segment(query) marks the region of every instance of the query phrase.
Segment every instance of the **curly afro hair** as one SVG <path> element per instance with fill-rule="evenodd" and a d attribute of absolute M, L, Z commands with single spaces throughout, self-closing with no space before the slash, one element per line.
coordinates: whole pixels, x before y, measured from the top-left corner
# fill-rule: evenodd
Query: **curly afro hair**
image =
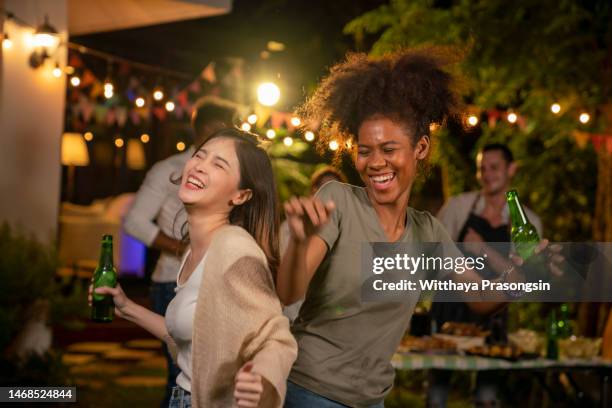
<path fill-rule="evenodd" d="M 298 110 L 306 125 L 313 128 L 319 128 L 319 148 L 324 150 L 331 140 L 336 140 L 340 147 L 336 153 L 352 148 L 352 139 L 357 139 L 359 129 L 364 120 L 380 115 L 404 126 L 414 145 L 421 136 L 430 134 L 430 125 L 442 125 L 449 117 L 458 115 L 459 109 L 459 97 L 456 91 L 458 80 L 444 68 L 456 60 L 449 51 L 439 48 L 417 50 L 403 50 L 376 58 L 360 53 L 349 53 L 345 60 L 333 66 L 328 76 L 323 79 L 315 92 Z"/>

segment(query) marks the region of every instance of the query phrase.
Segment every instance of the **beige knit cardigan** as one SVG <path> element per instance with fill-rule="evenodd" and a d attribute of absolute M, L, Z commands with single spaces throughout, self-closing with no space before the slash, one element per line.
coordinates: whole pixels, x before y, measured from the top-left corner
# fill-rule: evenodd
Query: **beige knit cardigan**
<path fill-rule="evenodd" d="M 254 364 L 252 371 L 262 375 L 272 387 L 267 387 L 259 407 L 281 407 L 284 401 L 287 377 L 297 354 L 297 343 L 290 332 L 287 318 L 283 316 L 280 302 L 276 294 L 273 281 L 264 253 L 250 234 L 241 227 L 228 225 L 215 232 L 207 253 L 194 318 L 192 340 L 192 403 L 194 407 L 234 407 L 234 377 L 243 364 L 252 360 Z M 168 335 L 165 339 L 171 351 L 176 355 L 176 343 Z"/>

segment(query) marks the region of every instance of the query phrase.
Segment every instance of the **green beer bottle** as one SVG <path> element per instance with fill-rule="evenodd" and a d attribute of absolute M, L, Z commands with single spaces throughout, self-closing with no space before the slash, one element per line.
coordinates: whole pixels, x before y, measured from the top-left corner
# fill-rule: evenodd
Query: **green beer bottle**
<path fill-rule="evenodd" d="M 94 292 L 92 296 L 91 319 L 96 322 L 111 322 L 114 317 L 114 302 L 112 296 L 99 294 L 95 293 L 95 289 L 99 287 L 116 287 L 117 275 L 116 270 L 113 265 L 113 252 L 112 235 L 104 235 L 102 239 L 100 259 L 99 263 L 94 272 L 92 280 Z"/>
<path fill-rule="evenodd" d="M 506 193 L 507 202 L 509 207 L 509 212 L 511 220 L 511 239 L 515 246 L 518 255 L 525 261 L 532 256 L 540 240 L 539 236 L 535 227 L 529 221 L 519 200 L 518 194 L 516 190 L 511 190 Z"/>
<path fill-rule="evenodd" d="M 560 306 L 560 318 L 557 323 L 559 336 L 561 338 L 567 338 L 571 336 L 572 332 L 571 323 L 569 317 L 569 305 L 566 303 L 562 303 Z"/>

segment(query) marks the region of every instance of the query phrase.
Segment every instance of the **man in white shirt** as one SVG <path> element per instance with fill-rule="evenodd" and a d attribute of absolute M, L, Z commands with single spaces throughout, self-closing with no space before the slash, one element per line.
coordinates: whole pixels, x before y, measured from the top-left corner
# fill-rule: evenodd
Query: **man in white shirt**
<path fill-rule="evenodd" d="M 151 278 L 152 282 L 150 293 L 153 311 L 164 316 L 167 307 L 175 294 L 176 280 L 180 264 L 181 257 L 186 245 L 182 240 L 183 233 L 182 229 L 186 224 L 186 217 L 183 205 L 178 196 L 179 185 L 171 181 L 180 178 L 184 165 L 193 154 L 196 147 L 203 143 L 214 132 L 225 127 L 232 126 L 236 112 L 236 105 L 228 101 L 212 97 L 205 97 L 198 102 L 192 116 L 192 125 L 194 132 L 194 145 L 184 152 L 172 156 L 155 164 L 148 172 L 143 183 L 137 193 L 133 204 L 125 219 L 124 227 L 127 232 L 150 247 L 160 250 L 161 254 Z M 164 344 L 164 351 L 168 365 L 168 379 L 165 398 L 160 406 L 167 407 L 179 370 L 172 360 Z"/>

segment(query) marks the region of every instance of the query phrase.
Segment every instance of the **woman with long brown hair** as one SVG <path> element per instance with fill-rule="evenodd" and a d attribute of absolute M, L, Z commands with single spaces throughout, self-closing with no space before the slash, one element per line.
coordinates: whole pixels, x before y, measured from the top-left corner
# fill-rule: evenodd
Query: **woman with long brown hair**
<path fill-rule="evenodd" d="M 116 314 L 141 326 L 165 341 L 174 352 L 181 372 L 169 406 L 227 407 L 236 404 L 240 407 L 281 407 L 285 394 L 286 378 L 296 355 L 296 344 L 289 330 L 288 322 L 281 312 L 281 306 L 274 290 L 273 276 L 278 266 L 278 211 L 275 185 L 270 160 L 259 144 L 257 136 L 237 129 L 224 129 L 215 133 L 197 149 L 185 166 L 180 182 L 179 196 L 186 208 L 189 248 L 184 257 L 177 279 L 177 294 L 169 306 L 165 317 L 154 313 L 128 299 L 119 285 L 115 288 L 98 288 L 95 293 L 113 295 Z"/>

